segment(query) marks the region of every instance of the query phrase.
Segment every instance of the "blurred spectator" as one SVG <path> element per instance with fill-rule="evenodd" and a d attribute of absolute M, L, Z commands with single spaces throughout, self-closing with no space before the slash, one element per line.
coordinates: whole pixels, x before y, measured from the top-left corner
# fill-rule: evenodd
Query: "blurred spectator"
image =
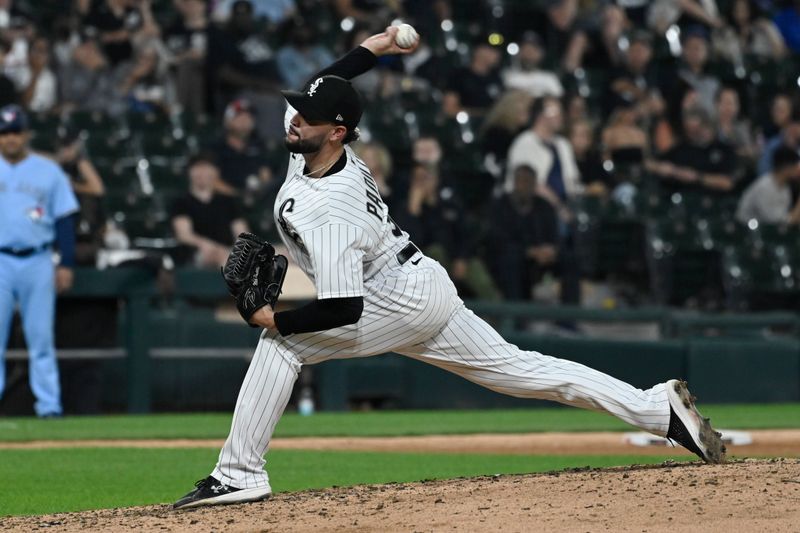
<path fill-rule="evenodd" d="M 510 300 L 531 300 L 532 290 L 544 271 L 553 267 L 558 259 L 558 224 L 555 212 L 550 204 L 536 194 L 537 178 L 534 168 L 524 165 L 513 169 L 514 186 L 511 192 L 505 193 L 493 203 L 491 211 L 490 234 L 492 268 L 495 280 L 504 297 Z"/>
<path fill-rule="evenodd" d="M 75 259 L 77 265 L 95 266 L 98 252 L 103 246 L 106 222 L 106 217 L 102 202 L 105 195 L 105 187 L 101 177 L 85 152 L 82 139 L 75 131 L 63 129 L 59 132 L 59 136 L 56 159 L 64 172 L 69 178 L 80 207 L 75 223 L 76 240 Z"/>
<path fill-rule="evenodd" d="M 122 114 L 126 107 L 126 102 L 117 89 L 125 75 L 125 65 L 113 68 L 108 63 L 95 39 L 86 39 L 74 49 L 71 62 L 61 69 L 59 74 L 61 97 L 61 106 L 64 111 L 80 110 L 105 112 L 114 115 Z"/>
<path fill-rule="evenodd" d="M 683 81 L 678 81 L 679 88 L 672 93 L 669 101 L 652 120 L 653 125 L 652 142 L 655 154 L 664 154 L 675 146 L 683 131 L 683 116 L 685 111 L 699 107 L 699 93 L 690 85 Z"/>
<path fill-rule="evenodd" d="M 31 42 L 28 56 L 29 68 L 21 72 L 21 100 L 23 105 L 30 110 L 38 113 L 51 111 L 57 102 L 58 94 L 56 77 L 50 67 L 50 43 L 45 37 L 37 37 Z"/>
<path fill-rule="evenodd" d="M 580 176 L 572 147 L 567 139 L 559 134 L 563 128 L 563 115 L 560 100 L 550 97 L 537 99 L 532 105 L 530 113 L 531 127 L 522 133 L 513 141 L 508 154 L 505 187 L 507 192 L 513 191 L 514 181 L 513 169 L 521 165 L 527 165 L 535 170 L 539 182 L 540 194 L 551 203 L 564 221 L 571 219 L 566 200 L 580 191 Z"/>
<path fill-rule="evenodd" d="M 647 16 L 647 24 L 658 34 L 664 34 L 671 25 L 677 24 L 684 30 L 688 27 L 699 24 L 707 28 L 719 28 L 723 26 L 723 22 L 719 14 L 719 10 L 714 0 L 656 0 L 651 2 Z"/>
<path fill-rule="evenodd" d="M 297 11 L 295 0 L 249 0 L 253 7 L 253 14 L 256 19 L 264 19 L 273 26 L 278 26 L 295 15 Z M 225 21 L 229 20 L 231 16 L 232 6 L 236 0 L 221 0 L 215 3 L 214 7 L 213 18 L 218 21 Z"/>
<path fill-rule="evenodd" d="M 700 27 L 695 27 L 686 33 L 683 42 L 682 63 L 678 70 L 676 79 L 686 83 L 698 92 L 698 105 L 708 112 L 713 114 L 715 106 L 714 102 L 720 86 L 719 79 L 706 73 L 709 52 L 708 45 L 708 33 Z"/>
<path fill-rule="evenodd" d="M 762 175 L 772 170 L 772 157 L 774 153 L 779 147 L 783 145 L 795 150 L 800 150 L 800 110 L 795 110 L 789 120 L 778 134 L 769 139 L 765 145 L 758 163 L 758 174 Z"/>
<path fill-rule="evenodd" d="M 543 39 L 547 57 L 552 58 L 559 67 L 575 30 L 578 13 L 578 0 L 546 0 L 541 3 L 544 14 L 532 18 L 527 22 Z"/>
<path fill-rule="evenodd" d="M 502 181 L 505 175 L 505 164 L 509 149 L 513 141 L 529 124 L 529 111 L 533 98 L 530 93 L 520 90 L 513 90 L 507 92 L 497 100 L 487 115 L 481 127 L 482 150 L 484 154 L 484 162 L 488 170 L 497 180 Z"/>
<path fill-rule="evenodd" d="M 163 60 L 155 43 L 150 43 L 139 48 L 132 66 L 117 89 L 128 102 L 128 110 L 136 112 L 154 112 L 161 111 L 169 114 L 174 98 L 174 92 L 171 86 L 167 71 L 167 65 Z"/>
<path fill-rule="evenodd" d="M 205 65 L 208 43 L 208 20 L 206 11 L 207 5 L 206 0 L 176 0 L 175 6 L 180 14 L 164 32 L 164 43 L 171 56 L 172 67 L 174 72 L 176 99 L 183 109 L 190 112 L 198 113 L 204 111 L 206 107 L 206 94 Z"/>
<path fill-rule="evenodd" d="M 189 193 L 175 201 L 171 211 L 172 227 L 178 242 L 194 249 L 194 265 L 200 267 L 219 267 L 224 265 L 236 236 L 248 230 L 247 224 L 242 217 L 236 199 L 215 193 L 215 184 L 219 179 L 219 171 L 211 160 L 200 156 L 192 159 L 189 163 L 187 169 L 189 180 Z"/>
<path fill-rule="evenodd" d="M 284 83 L 288 87 L 299 89 L 315 74 L 332 63 L 335 59 L 332 53 L 323 45 L 318 42 L 315 29 L 302 19 L 294 17 L 289 24 L 289 42 L 280 48 L 276 56 L 277 66 Z"/>
<path fill-rule="evenodd" d="M 647 117 L 660 114 L 664 106 L 651 63 L 653 54 L 652 45 L 652 36 L 644 30 L 637 30 L 630 33 L 628 37 L 629 44 L 625 54 L 623 65 L 611 72 L 610 79 L 610 96 L 607 109 L 613 109 L 621 101 L 634 101 L 639 108 L 640 116 Z"/>
<path fill-rule="evenodd" d="M 53 34 L 52 53 L 54 69 L 57 73 L 70 61 L 74 50 L 81 42 L 81 20 L 74 11 L 67 18 L 66 16 L 55 21 L 53 28 Z"/>
<path fill-rule="evenodd" d="M 443 154 L 441 145 L 439 141 L 435 136 L 429 135 L 423 135 L 414 141 L 412 148 L 412 158 L 413 162 L 431 166 L 438 166 L 442 161 Z"/>
<path fill-rule="evenodd" d="M 29 19 L 16 12 L 16 6 L 11 7 L 11 17 L 5 21 L 6 25 L 2 32 L 2 38 L 9 43 L 9 49 L 4 58 L 3 71 L 15 84 L 18 90 L 25 85 L 24 75 L 29 69 L 28 53 L 30 44 L 35 34 L 35 29 Z"/>
<path fill-rule="evenodd" d="M 593 127 L 588 120 L 579 120 L 571 124 L 569 132 L 569 140 L 573 148 L 582 184 L 586 195 L 605 196 L 613 187 L 612 177 L 604 167 L 604 163 L 599 152 Z"/>
<path fill-rule="evenodd" d="M 752 133 L 752 128 L 749 121 L 740 117 L 740 101 L 738 92 L 730 87 L 723 87 L 718 94 L 716 101 L 717 133 L 718 139 L 732 146 L 739 158 L 751 168 L 755 166 L 756 148 Z"/>
<path fill-rule="evenodd" d="M 401 10 L 400 2 L 392 1 L 387 2 L 371 0 L 332 0 L 333 7 L 336 14 L 339 19 L 351 18 L 358 23 L 374 24 L 378 27 L 382 28 L 389 24 L 391 20 L 399 15 Z"/>
<path fill-rule="evenodd" d="M 596 28 L 590 25 L 575 32 L 572 36 L 565 55 L 563 63 L 565 71 L 570 73 L 581 67 L 596 69 L 608 70 L 618 66 L 622 63 L 622 52 L 619 45 L 619 40 L 628 25 L 624 10 L 613 4 L 608 4 L 602 8 L 600 27 Z"/>
<path fill-rule="evenodd" d="M 743 66 L 747 57 L 754 56 L 762 60 L 778 60 L 785 56 L 786 48 L 782 36 L 773 22 L 766 18 L 760 16 L 758 4 L 753 0 L 734 0 L 730 6 L 726 17 L 728 24 L 715 33 L 713 40 L 715 49 L 722 58 L 737 66 Z"/>
<path fill-rule="evenodd" d="M 644 27 L 645 25 L 648 5 L 651 2 L 648 0 L 615 0 L 614 3 L 623 9 L 624 9 L 626 16 L 635 27 Z"/>
<path fill-rule="evenodd" d="M 769 139 L 780 133 L 787 124 L 791 122 L 795 107 L 791 95 L 784 93 L 778 93 L 773 98 L 770 107 L 769 117 L 768 118 L 769 122 L 763 125 L 763 135 L 765 139 Z"/>
<path fill-rule="evenodd" d="M 474 297 L 494 299 L 495 289 L 484 265 L 474 256 L 464 215 L 464 210 L 453 189 L 449 186 L 441 184 L 438 166 L 417 162 L 412 168 L 407 202 L 403 209 L 399 209 L 393 216 L 398 224 L 427 255 L 440 261 L 450 274 L 461 296 L 467 298 Z"/>
<path fill-rule="evenodd" d="M 381 198 L 388 208 L 390 214 L 395 213 L 395 206 L 399 198 L 390 182 L 393 181 L 393 164 L 391 155 L 385 146 L 378 141 L 356 143 L 354 149 L 357 156 L 362 160 L 369 170 L 378 188 Z"/>
<path fill-rule="evenodd" d="M 454 20 L 453 0 L 404 0 L 402 6 L 406 16 L 421 35 L 431 36 L 440 31 L 442 22 L 446 20 Z M 506 10 L 506 14 L 510 13 Z"/>
<path fill-rule="evenodd" d="M 89 35 L 95 36 L 102 45 L 103 51 L 110 64 L 114 66 L 133 58 L 134 44 L 138 39 L 157 36 L 159 30 L 153 18 L 150 5 L 151 0 L 140 0 L 134 3 L 127 0 L 101 0 L 93 3 L 83 22 Z"/>
<path fill-rule="evenodd" d="M 566 123 L 567 125 L 585 120 L 591 120 L 589 106 L 586 98 L 575 92 L 567 95 L 565 103 L 566 119 Z"/>
<path fill-rule="evenodd" d="M 285 134 L 283 127 L 283 116 L 285 109 L 285 101 L 278 91 L 282 88 L 273 50 L 264 36 L 259 31 L 254 17 L 252 4 L 247 0 L 237 0 L 232 4 L 230 20 L 224 28 L 211 27 L 209 34 L 209 45 L 206 66 L 216 110 L 221 109 L 224 103 L 240 97 L 247 98 L 258 111 L 259 116 L 258 131 L 263 139 L 282 139 Z"/>
<path fill-rule="evenodd" d="M 518 53 L 512 57 L 509 67 L 503 71 L 503 81 L 507 89 L 518 89 L 527 91 L 536 98 L 545 95 L 561 97 L 565 91 L 558 77 L 553 72 L 541 69 L 541 64 L 544 58 L 544 51 L 541 39 L 535 32 L 529 31 L 523 34 L 520 40 Z"/>
<path fill-rule="evenodd" d="M 217 191 L 229 195 L 240 195 L 250 190 L 259 190 L 273 181 L 273 174 L 268 164 L 265 148 L 255 133 L 254 111 L 249 101 L 244 99 L 238 99 L 231 102 L 226 108 L 223 118 L 224 134 L 223 138 L 209 148 L 215 159 L 222 179 L 217 185 Z"/>
<path fill-rule="evenodd" d="M 611 163 L 614 185 L 626 182 L 640 183 L 642 179 L 646 155 L 649 151 L 649 142 L 647 134 L 637 123 L 638 118 L 637 109 L 633 102 L 623 102 L 614 109 L 608 122 L 602 133 L 602 143 L 604 151 L 604 160 Z"/>
<path fill-rule="evenodd" d="M 481 116 L 486 113 L 503 91 L 503 84 L 498 71 L 501 57 L 499 50 L 486 42 L 480 41 L 472 47 L 470 66 L 458 69 L 452 73 L 444 95 L 443 108 L 447 116 L 454 116 L 463 109 L 472 114 Z"/>
<path fill-rule="evenodd" d="M 786 46 L 795 53 L 800 53 L 800 0 L 792 0 L 791 3 L 775 14 L 773 21 L 779 30 L 785 42 Z"/>
<path fill-rule="evenodd" d="M 761 176 L 745 190 L 740 200 L 736 214 L 736 218 L 744 223 L 752 219 L 769 224 L 800 224 L 800 198 L 795 204 L 794 208 L 791 207 L 792 198 L 791 185 L 797 183 L 800 178 L 800 156 L 797 151 L 781 145 L 772 155 L 772 171 Z"/>
<path fill-rule="evenodd" d="M 732 147 L 716 139 L 711 118 L 703 109 L 695 108 L 684 112 L 683 126 L 685 134 L 684 138 L 669 151 L 662 160 L 651 164 L 651 170 L 660 177 L 667 191 L 703 190 L 708 192 L 727 193 L 734 188 L 734 173 L 736 169 L 736 159 Z"/>
<path fill-rule="evenodd" d="M 537 194 L 549 202 L 558 215 L 559 227 L 561 267 L 561 303 L 579 304 L 581 299 L 579 271 L 575 251 L 572 224 L 574 217 L 569 205 L 569 200 L 582 192 L 578 167 L 572 147 L 569 141 L 559 134 L 563 127 L 563 115 L 560 100 L 550 97 L 535 100 L 530 109 L 531 127 L 517 137 L 510 148 L 507 162 L 506 191 L 510 192 L 514 186 L 514 179 L 513 169 L 519 166 L 529 166 L 534 169 L 538 180 Z"/>
<path fill-rule="evenodd" d="M 20 2 L 16 2 L 13 0 L 2 0 L 0 3 L 0 29 L 4 30 L 10 27 L 18 27 L 23 24 L 28 22 L 29 16 L 20 6 Z"/>
<path fill-rule="evenodd" d="M 4 39 L 0 39 L 0 108 L 12 103 L 18 103 L 19 98 L 13 81 L 4 73 L 2 68 L 5 63 L 5 58 L 10 49 L 10 43 Z"/>

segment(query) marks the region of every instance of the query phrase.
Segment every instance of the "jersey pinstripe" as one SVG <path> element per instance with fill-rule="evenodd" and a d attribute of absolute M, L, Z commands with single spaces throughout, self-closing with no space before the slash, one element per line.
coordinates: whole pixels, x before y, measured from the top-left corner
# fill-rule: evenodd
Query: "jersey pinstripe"
<path fill-rule="evenodd" d="M 274 208 L 274 215 L 282 240 L 286 245 L 291 257 L 316 285 L 318 299 L 363 296 L 362 282 L 373 278 L 398 251 L 408 244 L 409 236 L 394 224 L 366 164 L 358 158 L 349 146 L 345 146 L 346 164 L 342 170 L 324 178 L 311 178 L 303 174 L 305 159 L 299 154 L 292 154 L 284 184 L 278 194 Z M 285 118 L 286 130 L 295 111 L 289 106 Z"/>
<path fill-rule="evenodd" d="M 645 391 L 585 366 L 532 351 L 525 351 L 505 341 L 494 329 L 464 306 L 442 265 L 418 252 L 413 260 L 400 264 L 395 255 L 409 242 L 409 236 L 394 226 L 367 170 L 349 147 L 345 147 L 347 162 L 342 171 L 316 180 L 303 175 L 304 158 L 293 154 L 287 176 L 273 211 L 290 256 L 316 284 L 318 298 L 363 296 L 364 308 L 358 323 L 325 331 L 282 336 L 275 330 L 264 330 L 240 391 L 230 432 L 212 475 L 221 482 L 239 488 L 270 487 L 264 459 L 274 428 L 289 400 L 294 382 L 303 364 L 313 364 L 331 359 L 369 356 L 393 352 L 432 364 L 500 393 L 526 398 L 546 399 L 583 408 L 609 413 L 639 428 L 664 436 L 669 426 L 669 402 L 663 382 Z M 286 125 L 295 112 L 290 107 L 286 116 Z"/>

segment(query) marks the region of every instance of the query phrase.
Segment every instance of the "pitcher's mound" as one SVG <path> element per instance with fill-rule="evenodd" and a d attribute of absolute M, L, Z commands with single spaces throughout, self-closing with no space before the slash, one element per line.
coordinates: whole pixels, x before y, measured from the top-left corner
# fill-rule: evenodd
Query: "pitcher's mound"
<path fill-rule="evenodd" d="M 510 475 L 401 484 L 374 485 L 280 494 L 265 502 L 175 512 L 167 505 L 32 517 L 16 517 L 3 520 L 3 530 L 84 532 L 91 530 L 113 532 L 152 531 L 273 531 L 277 532 L 406 531 L 493 531 L 516 532 L 632 531 L 665 532 L 797 531 L 800 515 L 800 460 L 796 459 L 740 460 L 722 465 L 688 463 L 563 471 L 543 474 Z"/>

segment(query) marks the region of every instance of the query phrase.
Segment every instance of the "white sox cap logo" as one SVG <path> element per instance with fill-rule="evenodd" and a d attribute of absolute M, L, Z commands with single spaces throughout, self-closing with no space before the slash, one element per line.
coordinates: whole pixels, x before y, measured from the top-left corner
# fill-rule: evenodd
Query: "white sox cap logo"
<path fill-rule="evenodd" d="M 317 78 L 311 85 L 309 88 L 308 92 L 308 96 L 313 96 L 315 93 L 319 85 L 324 81 L 323 78 Z"/>

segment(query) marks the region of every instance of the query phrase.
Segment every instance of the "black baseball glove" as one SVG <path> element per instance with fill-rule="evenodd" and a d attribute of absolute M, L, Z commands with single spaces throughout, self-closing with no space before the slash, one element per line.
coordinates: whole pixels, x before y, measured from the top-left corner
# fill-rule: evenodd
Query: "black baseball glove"
<path fill-rule="evenodd" d="M 222 275 L 230 293 L 235 299 L 238 311 L 245 321 L 253 327 L 258 327 L 249 323 L 250 319 L 257 310 L 266 305 L 275 306 L 281 291 L 288 265 L 286 257 L 282 255 L 276 255 L 272 245 L 251 233 L 241 233 L 237 238 L 222 270 Z"/>

